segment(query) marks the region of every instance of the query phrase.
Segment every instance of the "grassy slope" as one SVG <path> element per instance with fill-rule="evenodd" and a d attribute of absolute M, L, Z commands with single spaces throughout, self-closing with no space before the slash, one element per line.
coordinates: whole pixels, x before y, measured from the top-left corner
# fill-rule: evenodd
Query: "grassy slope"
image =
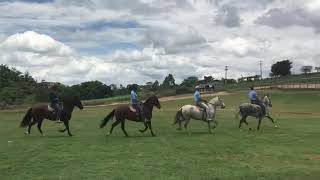
<path fill-rule="evenodd" d="M 130 122 L 126 124 L 126 128 L 131 138 L 125 138 L 122 133 L 120 127 L 116 128 L 113 135 L 109 137 L 104 136 L 111 125 L 102 130 L 97 128 L 100 121 L 110 110 L 105 108 L 89 108 L 82 111 L 76 111 L 71 123 L 71 129 L 75 136 L 70 138 L 56 131 L 61 125 L 46 121 L 43 126 L 46 136 L 41 137 L 35 127 L 31 136 L 25 136 L 22 129 L 16 128 L 24 112 L 0 112 L 0 179 L 216 179 L 320 179 L 320 173 L 320 156 L 319 137 L 319 115 L 320 93 L 315 91 L 296 91 L 284 92 L 272 92 L 273 107 L 273 115 L 281 128 L 275 130 L 269 121 L 263 121 L 261 132 L 253 131 L 249 132 L 245 126 L 241 131 L 237 129 L 238 121 L 234 119 L 235 109 L 239 103 L 247 100 L 245 96 L 232 95 L 223 97 L 228 109 L 219 110 L 217 117 L 220 123 L 214 134 L 208 135 L 205 123 L 192 121 L 189 127 L 190 135 L 186 131 L 178 132 L 171 125 L 173 116 L 177 108 L 184 104 L 191 103 L 191 100 L 184 100 L 164 102 L 161 110 L 155 110 L 153 125 L 157 137 L 152 138 L 148 131 L 143 135 L 136 131 L 143 125 Z M 319 114 L 301 115 L 287 114 L 278 112 L 311 112 Z M 256 128 L 256 121 L 250 118 L 249 123 L 251 127 Z"/>

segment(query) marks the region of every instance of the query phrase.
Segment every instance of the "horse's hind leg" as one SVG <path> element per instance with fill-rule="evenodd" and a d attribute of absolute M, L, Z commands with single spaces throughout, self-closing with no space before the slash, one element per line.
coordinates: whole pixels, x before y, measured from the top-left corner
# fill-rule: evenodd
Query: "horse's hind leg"
<path fill-rule="evenodd" d="M 28 131 L 24 134 L 30 134 L 31 132 L 31 127 L 38 122 L 34 117 L 33 120 L 30 124 L 29 122 Z"/>
<path fill-rule="evenodd" d="M 239 128 L 241 128 L 242 123 L 246 121 L 246 116 L 244 116 L 240 119 L 239 124 Z"/>
<path fill-rule="evenodd" d="M 114 128 L 115 127 L 121 122 L 121 121 L 117 119 L 112 125 L 110 130 L 108 134 L 106 135 L 111 135 Z"/>
<path fill-rule="evenodd" d="M 182 122 L 180 119 L 178 123 L 179 127 L 178 126 L 177 130 L 182 130 L 182 124 L 181 126 Z"/>
<path fill-rule="evenodd" d="M 184 126 L 185 129 L 187 129 L 187 127 L 191 119 L 192 118 L 187 118 L 189 119 L 186 119 Z"/>
<path fill-rule="evenodd" d="M 43 132 L 41 128 L 41 127 L 43 120 L 42 118 L 41 121 L 40 119 L 37 125 L 39 131 L 43 136 Z"/>
<path fill-rule="evenodd" d="M 257 131 L 258 130 L 260 129 L 260 126 L 262 118 L 260 117 L 258 121 Z"/>
<path fill-rule="evenodd" d="M 128 137 L 128 134 L 125 129 L 125 120 L 124 118 L 121 122 L 121 128 L 123 132 L 125 135 L 126 136 Z"/>

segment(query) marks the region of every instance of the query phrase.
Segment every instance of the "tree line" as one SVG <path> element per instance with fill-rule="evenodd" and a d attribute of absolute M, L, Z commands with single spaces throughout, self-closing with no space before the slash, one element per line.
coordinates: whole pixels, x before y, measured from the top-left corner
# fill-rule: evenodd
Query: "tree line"
<path fill-rule="evenodd" d="M 113 84 L 107 85 L 99 81 L 90 81 L 70 86 L 65 85 L 60 83 L 58 88 L 60 93 L 64 95 L 78 95 L 83 100 L 94 99 L 98 99 L 130 94 L 129 93 L 132 87 L 133 87 L 143 92 L 163 92 L 167 90 L 173 90 L 177 94 L 189 93 L 193 91 L 195 86 L 200 82 L 198 77 L 194 76 L 190 76 L 183 80 L 181 84 L 176 84 L 175 78 L 172 74 L 168 74 L 161 83 L 157 80 L 153 82 L 152 81 L 148 82 L 144 85 L 133 84 L 129 84 L 125 86 Z M 37 102 L 48 102 L 48 85 L 51 83 L 43 81 L 38 82 L 28 73 L 23 73 L 14 68 L 11 68 L 6 65 L 0 65 L 0 106 L 16 104 L 27 104 Z M 284 60 L 275 63 L 271 67 L 270 77 L 276 78 L 277 77 L 286 76 L 291 74 L 292 64 L 291 60 Z M 236 83 L 240 83 L 233 79 L 223 79 L 219 80 L 215 79 L 211 76 L 205 76 L 203 81 L 207 83 L 217 83 L 226 82 L 229 84 Z M 312 72 L 312 66 L 303 66 L 300 70 L 304 73 Z M 320 68 L 315 66 L 315 70 L 318 72 Z"/>

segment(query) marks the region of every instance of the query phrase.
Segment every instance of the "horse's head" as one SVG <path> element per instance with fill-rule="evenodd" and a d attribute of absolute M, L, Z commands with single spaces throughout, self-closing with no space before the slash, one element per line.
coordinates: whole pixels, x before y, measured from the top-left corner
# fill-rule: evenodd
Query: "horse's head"
<path fill-rule="evenodd" d="M 81 110 L 83 109 L 83 106 L 79 96 L 73 96 L 73 105 L 77 107 Z"/>
<path fill-rule="evenodd" d="M 219 106 L 223 109 L 226 107 L 224 101 L 218 96 L 217 96 L 213 98 L 208 102 L 211 104 L 216 107 Z"/>
<path fill-rule="evenodd" d="M 264 95 L 261 101 L 263 102 L 261 103 L 263 103 L 268 107 L 272 107 L 272 104 L 271 99 L 269 95 Z"/>
<path fill-rule="evenodd" d="M 160 102 L 159 101 L 157 97 L 157 96 L 154 95 L 150 97 L 146 100 L 146 102 L 144 103 L 149 104 L 153 106 L 156 106 L 159 110 L 161 107 Z"/>

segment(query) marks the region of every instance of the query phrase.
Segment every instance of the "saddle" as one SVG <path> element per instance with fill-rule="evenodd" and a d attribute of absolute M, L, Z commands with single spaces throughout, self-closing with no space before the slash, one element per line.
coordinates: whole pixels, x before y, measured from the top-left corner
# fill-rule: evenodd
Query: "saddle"
<path fill-rule="evenodd" d="M 199 106 L 195 105 L 195 106 L 197 109 L 197 110 L 201 112 L 202 111 L 206 112 L 206 109 L 203 108 Z"/>
<path fill-rule="evenodd" d="M 206 120 L 207 117 L 205 116 L 207 116 L 206 109 L 203 108 L 199 106 L 195 105 L 196 109 L 201 113 L 202 111 L 202 120 Z"/>

